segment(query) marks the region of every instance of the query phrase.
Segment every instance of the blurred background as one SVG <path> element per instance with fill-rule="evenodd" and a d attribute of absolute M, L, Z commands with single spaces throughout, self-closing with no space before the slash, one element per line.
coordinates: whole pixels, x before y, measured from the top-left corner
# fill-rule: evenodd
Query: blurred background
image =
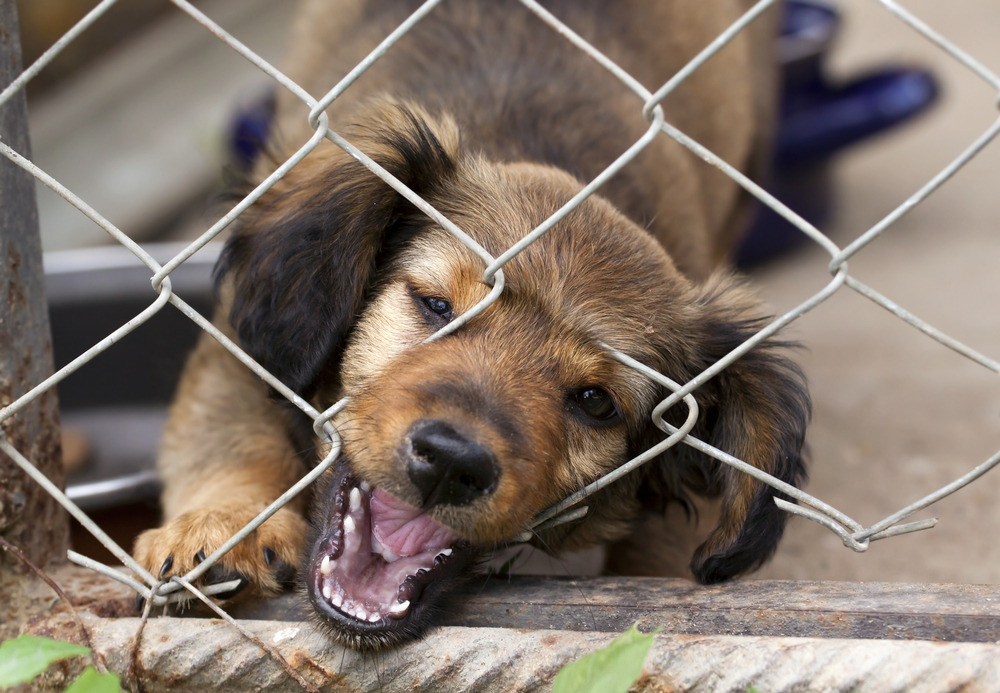
<path fill-rule="evenodd" d="M 254 67 L 166 0 L 121 0 L 28 85 L 33 161 L 164 261 L 224 214 L 225 172 L 251 156 L 266 124 L 271 83 Z M 775 49 L 786 78 L 773 177 L 765 187 L 812 221 L 842 248 L 884 217 L 968 147 L 997 117 L 996 96 L 985 83 L 871 0 L 785 2 L 784 32 Z M 805 345 L 799 356 L 810 380 L 814 401 L 809 492 L 868 525 L 933 491 L 987 459 L 1000 448 L 1000 376 L 955 354 L 847 288 L 791 325 L 787 335 Z M 72 497 L 123 542 L 158 519 L 153 461 L 159 431 L 185 349 L 196 339 L 196 326 L 170 307 L 59 386 Z M 951 336 L 994 359 L 1000 358 L 1000 145 L 993 144 L 929 199 L 850 261 L 851 274 Z M 940 517 L 933 530 L 874 543 L 866 554 L 851 553 L 829 530 L 795 517 L 774 561 L 754 577 L 835 580 L 1000 583 L 1000 472 L 995 471 L 914 518 Z M 147 272 L 72 206 L 40 184 L 38 196 L 57 365 L 67 362 L 139 312 L 151 301 Z M 827 284 L 829 256 L 771 215 L 761 214 L 738 258 L 776 313 L 792 309 Z M 994 0 L 908 0 L 905 7 L 994 71 L 1000 71 L 1000 5 Z M 282 43 L 296 3 L 261 0 L 208 0 L 193 3 L 269 62 L 280 63 Z M 25 64 L 30 63 L 97 3 L 93 0 L 21 0 L 19 4 Z M 210 312 L 210 273 L 218 248 L 210 245 L 172 275 L 175 290 L 205 314 Z M 592 554 L 555 561 L 539 555 L 515 562 L 515 572 L 594 572 Z M 74 538 L 82 552 L 101 558 L 101 550 L 79 531 Z"/>

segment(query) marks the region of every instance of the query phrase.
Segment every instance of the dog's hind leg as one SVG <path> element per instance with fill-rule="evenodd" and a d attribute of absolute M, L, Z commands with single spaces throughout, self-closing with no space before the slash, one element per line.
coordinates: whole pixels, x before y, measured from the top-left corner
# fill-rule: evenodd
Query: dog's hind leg
<path fill-rule="evenodd" d="M 694 512 L 688 515 L 679 503 L 668 504 L 665 512 L 648 512 L 639 518 L 632 533 L 608 547 L 604 573 L 611 575 L 695 578 L 690 566 L 692 556 L 699 545 L 707 539 L 718 522 L 719 501 L 691 496 Z"/>

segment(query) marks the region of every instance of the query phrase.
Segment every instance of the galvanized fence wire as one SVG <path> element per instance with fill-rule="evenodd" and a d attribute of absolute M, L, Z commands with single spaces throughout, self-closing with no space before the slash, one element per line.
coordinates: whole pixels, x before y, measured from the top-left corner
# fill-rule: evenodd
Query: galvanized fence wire
<path fill-rule="evenodd" d="M 572 211 L 661 134 L 674 139 L 707 163 L 718 168 L 830 254 L 830 282 L 820 291 L 775 320 L 699 375 L 682 384 L 606 346 L 613 358 L 648 377 L 670 393 L 652 412 L 652 421 L 668 436 L 655 446 L 536 516 L 518 541 L 528 541 L 533 533 L 584 517 L 589 508 L 578 505 L 595 492 L 677 444 L 686 444 L 779 490 L 799 504 L 774 498 L 781 509 L 813 520 L 837 534 L 845 545 L 861 553 L 875 540 L 933 527 L 936 519 L 899 524 L 914 513 L 967 485 L 1000 463 L 1000 451 L 961 478 L 867 528 L 834 507 L 690 435 L 700 413 L 694 391 L 755 346 L 847 286 L 935 340 L 992 371 L 1000 374 L 1000 364 L 945 334 L 849 275 L 847 261 L 932 193 L 994 139 L 1000 130 L 1000 118 L 943 170 L 895 210 L 843 249 L 753 181 L 666 121 L 660 103 L 703 64 L 778 0 L 761 0 L 654 93 L 650 91 L 534 0 L 521 0 L 522 4 L 567 40 L 625 84 L 637 97 L 636 106 L 651 124 L 645 134 L 571 200 L 499 257 L 493 257 L 465 232 L 340 135 L 330 129 L 325 109 L 416 24 L 445 1 L 427 0 L 330 91 L 317 100 L 186 0 L 171 0 L 178 7 L 309 107 L 308 121 L 315 133 L 286 161 L 200 237 L 162 266 L 122 231 L 59 182 L 0 141 L 0 152 L 69 202 L 128 249 L 151 270 L 151 285 L 157 296 L 146 309 L 44 381 L 0 411 L 0 423 L 18 412 L 33 400 L 125 336 L 170 303 L 205 330 L 253 372 L 312 419 L 315 433 L 330 446 L 321 462 L 252 521 L 188 573 L 163 583 L 136 562 L 0 434 L 0 449 L 59 502 L 140 579 L 71 551 L 71 561 L 124 583 L 155 605 L 186 599 L 186 591 L 207 602 L 207 596 L 235 588 L 237 581 L 199 588 L 192 584 L 237 544 L 335 463 L 340 451 L 340 436 L 330 420 L 349 402 L 346 397 L 321 413 L 273 376 L 172 291 L 169 274 L 220 233 L 324 140 L 332 141 L 483 259 L 483 280 L 493 288 L 485 299 L 430 337 L 430 341 L 457 330 L 496 301 L 504 290 L 503 266 Z M 875 0 L 982 79 L 1000 95 L 1000 77 L 891 0 Z M 0 107 L 39 73 L 62 49 L 118 1 L 104 0 L 0 93 Z M 688 415 L 679 429 L 663 421 L 663 413 L 683 401 Z"/>

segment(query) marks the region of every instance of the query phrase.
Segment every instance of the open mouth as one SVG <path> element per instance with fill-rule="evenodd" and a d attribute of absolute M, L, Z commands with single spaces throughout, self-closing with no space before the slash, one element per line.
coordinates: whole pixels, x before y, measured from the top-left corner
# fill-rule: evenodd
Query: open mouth
<path fill-rule="evenodd" d="M 421 510 L 404 503 L 385 491 L 347 477 L 340 484 L 332 500 L 324 535 L 318 540 L 307 576 L 310 595 L 321 616 L 352 639 L 366 640 L 365 635 L 384 632 L 387 637 L 373 638 L 370 644 L 393 639 L 391 631 L 408 632 L 415 629 L 408 626 L 422 606 L 421 600 L 427 587 L 443 577 L 462 571 L 472 555 L 471 544 Z"/>

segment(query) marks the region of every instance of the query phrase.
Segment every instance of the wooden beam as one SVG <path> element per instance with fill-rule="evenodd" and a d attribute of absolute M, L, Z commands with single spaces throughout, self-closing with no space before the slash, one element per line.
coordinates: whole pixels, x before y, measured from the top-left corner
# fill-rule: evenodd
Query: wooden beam
<path fill-rule="evenodd" d="M 7 406 L 53 372 L 51 340 L 44 288 L 34 177 L 0 155 L 0 409 Z M 54 557 L 64 556 L 68 545 L 68 520 L 61 507 L 4 454 L 0 452 L 0 532 L 9 541 L 19 546 L 35 564 L 43 565 Z M 63 485 L 57 394 L 53 388 L 0 425 L 0 434 L 56 484 Z M 22 72 L 16 0 L 0 0 L 0 91 Z M 23 90 L 0 107 L 0 140 L 26 158 L 30 158 L 26 103 Z M 23 568 L 14 557 L 0 556 L 0 568 L 19 570 Z"/>
<path fill-rule="evenodd" d="M 485 579 L 473 583 L 455 601 L 456 611 L 446 617 L 442 625 L 523 629 L 622 632 L 637 621 L 643 631 L 661 627 L 666 634 L 727 635 L 981 642 L 1000 642 L 1000 590 L 992 586 L 964 585 L 735 580 L 721 585 L 703 586 L 680 579 L 638 578 L 565 578 L 528 576 L 505 579 Z M 289 596 L 240 608 L 235 614 L 242 618 L 294 620 L 306 618 L 307 612 L 296 596 Z"/>

